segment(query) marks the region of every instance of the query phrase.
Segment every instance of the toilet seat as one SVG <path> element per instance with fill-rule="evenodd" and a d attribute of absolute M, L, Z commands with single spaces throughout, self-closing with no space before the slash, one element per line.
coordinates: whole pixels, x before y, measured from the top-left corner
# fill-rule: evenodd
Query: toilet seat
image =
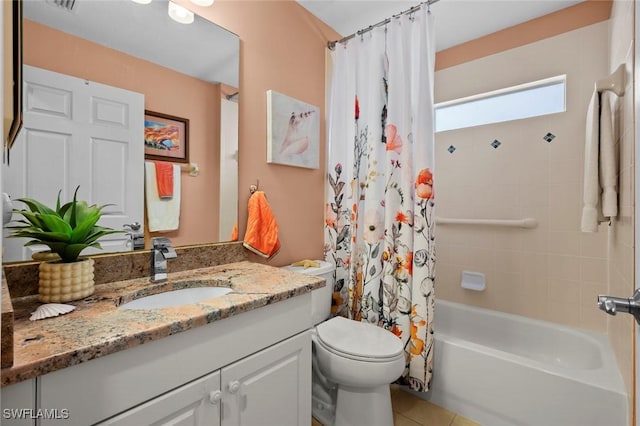
<path fill-rule="evenodd" d="M 352 320 L 342 317 L 335 317 L 316 326 L 317 342 L 330 352 L 345 358 L 366 362 L 388 362 L 404 356 L 402 341 L 390 332 L 371 324 Z"/>

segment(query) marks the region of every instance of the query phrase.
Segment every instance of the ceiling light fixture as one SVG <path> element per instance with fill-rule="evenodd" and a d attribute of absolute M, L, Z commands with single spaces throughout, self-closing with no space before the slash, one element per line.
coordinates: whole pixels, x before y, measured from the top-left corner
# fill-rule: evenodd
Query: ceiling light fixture
<path fill-rule="evenodd" d="M 133 2 L 141 4 L 147 4 L 151 3 L 152 0 L 132 0 Z"/>
<path fill-rule="evenodd" d="M 191 0 L 192 3 L 198 6 L 206 7 L 211 6 L 214 2 L 214 0 Z"/>
<path fill-rule="evenodd" d="M 168 5 L 168 13 L 171 18 L 177 22 L 184 24 L 191 24 L 194 20 L 194 13 L 185 8 L 169 0 Z"/>

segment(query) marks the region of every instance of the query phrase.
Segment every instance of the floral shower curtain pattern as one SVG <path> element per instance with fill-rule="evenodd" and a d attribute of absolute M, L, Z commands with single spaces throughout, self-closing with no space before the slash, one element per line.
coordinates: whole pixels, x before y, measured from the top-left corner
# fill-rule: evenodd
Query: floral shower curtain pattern
<path fill-rule="evenodd" d="M 399 337 L 405 345 L 406 367 L 400 382 L 420 391 L 428 391 L 432 372 L 435 262 L 433 167 L 434 152 L 433 115 L 433 86 L 435 47 L 431 14 L 424 7 L 412 14 L 394 18 L 384 27 L 376 28 L 343 44 L 338 44 L 333 54 L 334 63 L 329 111 L 329 140 L 325 237 L 325 259 L 336 265 L 336 282 L 333 295 L 333 313 L 384 327 Z"/>

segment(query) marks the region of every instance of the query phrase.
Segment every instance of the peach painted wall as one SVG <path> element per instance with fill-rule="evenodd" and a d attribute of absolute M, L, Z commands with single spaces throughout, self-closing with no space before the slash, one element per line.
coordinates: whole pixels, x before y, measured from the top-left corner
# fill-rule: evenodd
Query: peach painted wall
<path fill-rule="evenodd" d="M 438 52 L 436 58 L 436 70 L 442 69 L 484 57 L 528 44 L 609 19 L 613 0 L 588 0 L 583 2 L 502 30 Z"/>
<path fill-rule="evenodd" d="M 218 168 L 219 160 L 219 108 L 220 90 L 219 85 L 210 84 L 174 71 L 70 35 L 25 19 L 23 40 L 25 64 L 145 94 L 145 109 L 164 113 L 189 119 L 189 158 L 200 165 L 200 175 L 194 178 L 183 172 L 181 183 L 181 213 L 179 230 L 161 234 L 172 239 L 175 245 L 204 243 L 218 240 L 218 222 L 217 218 L 219 182 Z M 59 47 L 68 46 L 67 50 Z"/>
<path fill-rule="evenodd" d="M 240 36 L 239 167 L 239 227 L 241 240 L 246 228 L 249 186 L 259 181 L 260 190 L 264 190 L 278 222 L 281 251 L 268 263 L 277 266 L 306 258 L 322 258 L 323 252 L 325 149 L 325 57 L 327 41 L 341 37 L 294 1 L 233 1 L 217 0 L 210 8 L 198 8 L 186 0 L 178 2 Z M 266 90 L 274 90 L 321 108 L 320 169 L 314 170 L 266 163 Z M 257 256 L 251 255 L 252 261 L 264 261 Z"/>
<path fill-rule="evenodd" d="M 249 185 L 259 180 L 261 189 L 265 190 L 280 225 L 281 252 L 270 263 L 278 266 L 302 258 L 313 258 L 322 256 L 323 237 L 322 232 L 323 219 L 325 160 L 324 121 L 321 126 L 321 169 L 316 171 L 266 164 L 266 91 L 272 89 L 320 106 L 324 117 L 325 93 L 325 68 L 326 42 L 341 37 L 293 1 L 232 1 L 218 0 L 209 8 L 198 8 L 186 0 L 178 2 L 239 35 L 241 40 L 240 79 L 240 183 L 239 188 L 240 216 L 240 237 L 242 238 L 246 222 L 246 206 Z M 534 38 L 519 37 L 520 43 L 527 43 L 607 19 L 611 2 L 607 0 L 575 8 L 572 15 L 563 12 L 534 24 L 537 28 L 546 27 L 547 31 L 537 31 Z M 458 64 L 470 59 L 464 52 L 438 52 L 437 64 L 445 64 L 444 55 L 454 56 Z M 485 56 L 515 46 L 502 43 L 491 50 L 483 50 Z M 506 32 L 493 39 L 513 39 L 513 32 Z M 528 26 L 522 33 L 532 32 Z M 261 261 L 254 255 L 251 260 Z"/>
<path fill-rule="evenodd" d="M 317 170 L 302 169 L 266 163 L 266 91 L 271 89 L 319 106 L 324 118 L 325 104 L 325 66 L 326 42 L 341 37 L 292 0 L 274 1 L 267 0 L 243 1 L 217 0 L 210 8 L 200 8 L 185 0 L 177 0 L 184 6 L 239 35 L 241 41 L 240 64 L 240 103 L 239 155 L 240 161 L 239 184 L 239 226 L 241 239 L 246 225 L 246 205 L 249 185 L 258 181 L 261 189 L 265 191 L 279 223 L 282 250 L 270 263 L 274 265 L 282 265 L 301 258 L 313 258 L 322 256 L 325 159 L 325 122 L 321 122 L 321 168 Z M 206 209 L 194 213 L 189 220 L 199 225 L 211 219 Z M 252 260 L 262 261 L 253 255 Z"/>

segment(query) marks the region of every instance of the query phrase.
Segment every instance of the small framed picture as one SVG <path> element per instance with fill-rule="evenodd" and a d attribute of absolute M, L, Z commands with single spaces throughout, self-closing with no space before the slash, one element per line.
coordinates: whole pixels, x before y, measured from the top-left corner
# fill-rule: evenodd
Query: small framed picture
<path fill-rule="evenodd" d="M 144 133 L 145 155 L 145 159 L 185 163 L 189 163 L 188 150 L 188 139 L 189 121 L 188 119 L 146 110 L 145 110 Z"/>
<path fill-rule="evenodd" d="M 267 93 L 267 162 L 292 166 L 315 169 L 319 167 L 320 112 L 318 107 L 270 90 Z"/>

